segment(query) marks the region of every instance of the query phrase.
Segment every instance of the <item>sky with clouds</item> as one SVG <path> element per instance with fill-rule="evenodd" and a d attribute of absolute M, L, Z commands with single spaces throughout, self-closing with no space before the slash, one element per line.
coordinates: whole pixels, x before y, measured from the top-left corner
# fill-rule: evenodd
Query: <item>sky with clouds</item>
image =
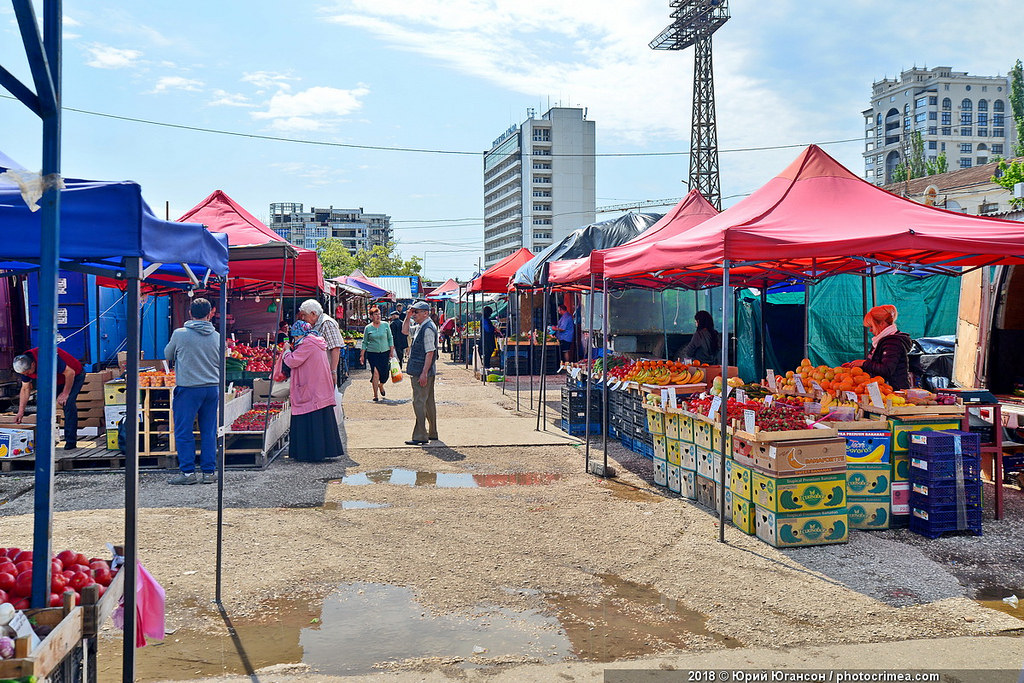
<path fill-rule="evenodd" d="M 683 196 L 689 164 L 685 153 L 689 140 L 693 52 L 652 51 L 647 45 L 669 22 L 668 0 L 312 0 L 145 3 L 105 0 L 65 0 L 63 173 L 71 177 L 138 180 L 155 211 L 175 219 L 216 189 L 224 190 L 254 214 L 265 218 L 270 202 L 298 202 L 310 206 L 358 207 L 391 215 L 402 254 L 424 257 L 427 277 L 469 276 L 482 252 L 482 152 L 513 123 L 556 104 L 585 107 L 597 128 L 597 154 L 636 153 L 652 155 L 597 158 L 598 207 Z M 862 172 L 862 110 L 867 107 L 872 82 L 914 65 L 945 66 L 979 75 L 1005 74 L 1023 53 L 1024 9 L 1018 0 L 991 0 L 986 3 L 856 0 L 824 3 L 731 0 L 732 19 L 715 35 L 714 57 L 723 197 L 727 206 L 780 172 L 805 144 L 856 139 L 824 148 L 857 173 Z M 41 125 L 19 102 L 0 97 L 0 149 L 30 169 L 40 166 Z M 27 83 L 31 82 L 10 4 L 0 4 L 0 64 Z M 99 116 L 95 113 L 236 133 L 226 135 Z M 782 150 L 738 151 L 753 147 L 791 146 Z"/>

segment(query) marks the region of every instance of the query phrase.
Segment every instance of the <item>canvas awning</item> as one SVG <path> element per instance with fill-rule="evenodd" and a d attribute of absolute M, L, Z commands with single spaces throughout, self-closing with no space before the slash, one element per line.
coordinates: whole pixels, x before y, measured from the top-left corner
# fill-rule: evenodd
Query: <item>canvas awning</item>
<path fill-rule="evenodd" d="M 510 280 L 521 266 L 530 261 L 535 255 L 528 249 L 522 248 L 502 259 L 481 273 L 469 283 L 466 291 L 470 293 L 486 292 L 495 293 L 508 292 Z"/>

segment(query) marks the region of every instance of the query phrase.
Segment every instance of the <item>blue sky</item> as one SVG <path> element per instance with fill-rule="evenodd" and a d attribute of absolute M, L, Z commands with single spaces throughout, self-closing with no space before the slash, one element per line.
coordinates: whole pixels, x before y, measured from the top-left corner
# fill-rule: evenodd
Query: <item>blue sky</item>
<path fill-rule="evenodd" d="M 138 181 L 155 212 L 176 218 L 217 188 L 223 190 L 260 218 L 276 200 L 391 214 L 402 254 L 424 257 L 427 277 L 468 276 L 480 255 L 482 224 L 482 152 L 512 123 L 521 122 L 530 106 L 542 113 L 550 103 L 586 107 L 597 128 L 597 154 L 685 152 L 689 142 L 692 52 L 651 51 L 646 44 L 669 23 L 668 0 L 291 0 L 139 2 L 65 0 L 64 107 L 132 118 L 316 142 L 468 152 L 461 155 L 354 149 L 179 130 L 67 111 L 64 118 L 63 174 L 72 177 Z M 867 107 L 872 82 L 914 65 L 945 66 L 979 75 L 1005 74 L 1023 52 L 1024 10 L 1018 0 L 992 0 L 985 3 L 853 0 L 823 2 L 731 0 L 732 19 L 716 34 L 714 54 L 720 147 L 724 150 L 856 139 L 824 148 L 857 173 L 862 172 L 862 110 Z M 597 206 L 683 196 L 688 167 L 685 155 L 597 159 Z M 800 150 L 794 149 L 721 153 L 722 192 L 728 206 L 778 173 Z M 30 169 L 40 166 L 40 123 L 18 102 L 0 97 L 0 149 Z M 0 4 L 0 63 L 28 84 L 30 80 L 10 4 Z"/>

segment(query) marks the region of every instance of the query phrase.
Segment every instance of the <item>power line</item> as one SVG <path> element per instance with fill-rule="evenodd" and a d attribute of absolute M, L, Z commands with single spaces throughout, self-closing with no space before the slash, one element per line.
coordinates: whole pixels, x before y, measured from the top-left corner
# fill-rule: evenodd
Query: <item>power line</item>
<path fill-rule="evenodd" d="M 266 135 L 159 121 L 63 106 L 61 110 L 97 117 L 174 129 L 260 140 L 318 146 L 375 151 L 385 151 L 462 156 L 484 156 L 487 152 L 479 151 L 453 150 L 344 143 Z M 621 152 L 586 154 L 553 154 L 544 156 L 559 157 L 603 157 L 607 158 L 685 156 L 690 155 L 690 150 L 666 152 Z M 806 147 L 808 143 L 792 143 L 792 144 L 726 149 L 719 149 L 719 153 L 766 151 Z M 814 143 L 822 146 L 861 142 L 861 137 L 820 142 Z M 12 95 L 0 94 L 3 99 L 16 100 Z"/>

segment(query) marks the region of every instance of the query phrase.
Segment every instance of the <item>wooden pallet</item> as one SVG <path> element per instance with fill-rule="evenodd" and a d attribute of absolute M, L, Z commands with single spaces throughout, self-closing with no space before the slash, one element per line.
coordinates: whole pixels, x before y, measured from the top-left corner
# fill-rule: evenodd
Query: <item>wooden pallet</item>
<path fill-rule="evenodd" d="M 58 470 L 64 472 L 74 472 L 123 471 L 126 464 L 126 458 L 124 454 L 116 451 L 111 451 L 104 448 L 94 447 L 78 449 L 66 453 L 58 462 Z M 152 470 L 176 469 L 176 455 L 169 453 L 138 454 L 139 469 Z"/>
<path fill-rule="evenodd" d="M 224 468 L 229 469 L 265 469 L 275 459 L 285 451 L 289 443 L 288 435 L 284 434 L 264 448 L 262 444 L 262 433 L 235 433 L 228 435 L 224 453 Z"/>
<path fill-rule="evenodd" d="M 33 455 L 0 458 L 0 474 L 15 474 L 30 473 L 34 472 L 35 464 L 35 459 Z"/>

